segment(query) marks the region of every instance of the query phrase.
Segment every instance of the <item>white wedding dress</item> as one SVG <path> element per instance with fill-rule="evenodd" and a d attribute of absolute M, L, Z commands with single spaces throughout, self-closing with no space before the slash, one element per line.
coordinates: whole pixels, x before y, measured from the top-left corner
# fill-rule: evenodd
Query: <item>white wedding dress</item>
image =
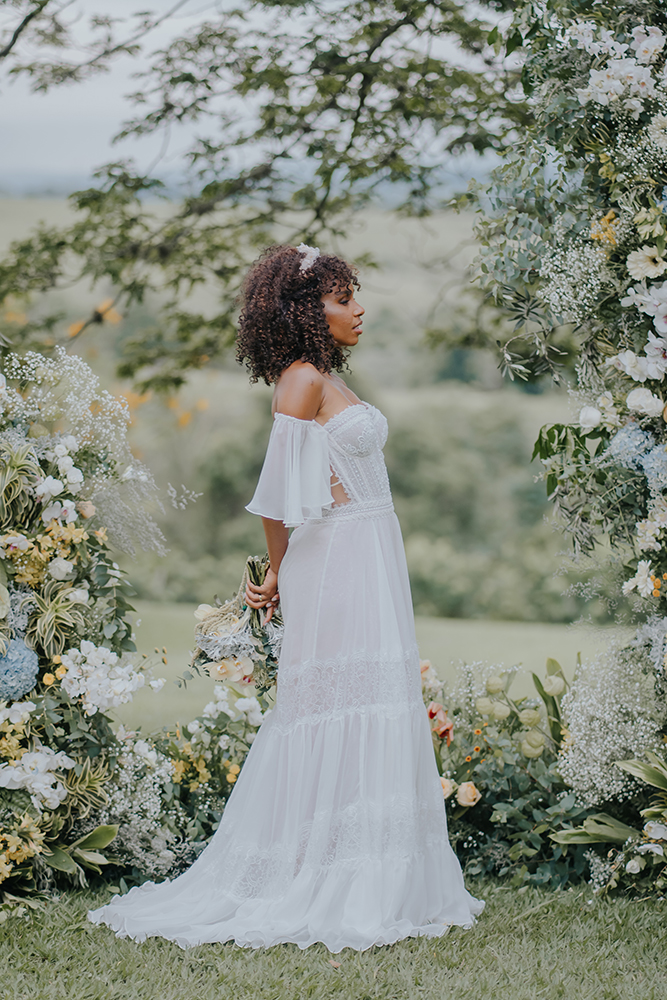
<path fill-rule="evenodd" d="M 448 841 L 445 811 L 421 689 L 419 662 L 405 556 L 382 453 L 387 434 L 386 418 L 369 404 L 349 405 L 324 425 L 277 413 L 259 485 L 248 510 L 297 526 L 279 571 L 279 589 L 285 627 L 275 708 L 263 721 L 213 839 L 191 868 L 172 882 L 146 883 L 89 915 L 91 920 L 140 941 L 151 935 L 171 939 L 184 947 L 201 943 L 235 941 L 239 946 L 264 947 L 290 941 L 302 948 L 322 941 L 331 952 L 390 944 L 411 935 L 440 936 L 453 924 L 469 927 L 485 905 L 466 892 L 459 864 Z M 332 470 L 351 502 L 333 506 L 330 482 Z"/>

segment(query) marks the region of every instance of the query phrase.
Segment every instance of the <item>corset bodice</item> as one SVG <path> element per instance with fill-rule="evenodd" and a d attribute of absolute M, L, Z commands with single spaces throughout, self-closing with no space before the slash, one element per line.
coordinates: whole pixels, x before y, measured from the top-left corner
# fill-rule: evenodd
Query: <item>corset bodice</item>
<path fill-rule="evenodd" d="M 323 425 L 329 436 L 329 453 L 331 469 L 340 482 L 350 500 L 349 504 L 340 504 L 325 512 L 325 516 L 361 516 L 392 511 L 393 507 L 388 477 L 382 449 L 386 442 L 388 431 L 387 421 L 381 412 L 374 407 L 364 403 L 349 406 Z"/>

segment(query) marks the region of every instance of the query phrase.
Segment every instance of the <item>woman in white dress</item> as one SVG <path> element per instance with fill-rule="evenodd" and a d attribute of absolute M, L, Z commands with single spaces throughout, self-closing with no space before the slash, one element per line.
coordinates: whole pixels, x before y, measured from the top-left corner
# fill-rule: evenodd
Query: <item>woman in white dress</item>
<path fill-rule="evenodd" d="M 272 614 L 279 596 L 285 624 L 275 708 L 263 721 L 212 841 L 190 869 L 172 882 L 144 884 L 89 915 L 91 919 L 137 940 L 159 935 L 184 945 L 228 941 L 259 948 L 290 941 L 302 948 L 321 941 L 333 952 L 390 944 L 412 935 L 440 936 L 453 924 L 469 927 L 484 907 L 465 890 L 460 867 L 448 841 L 445 810 L 421 689 L 419 662 L 405 556 L 382 453 L 387 434 L 386 420 L 378 410 L 356 398 L 337 373 L 361 334 L 363 309 L 355 300 L 356 274 L 344 261 L 304 246 L 270 248 L 252 267 L 245 286 L 237 353 L 253 376 L 275 384 L 273 427 L 259 484 L 247 509 L 263 518 L 271 566 L 263 586 L 247 588 L 247 602 Z"/>

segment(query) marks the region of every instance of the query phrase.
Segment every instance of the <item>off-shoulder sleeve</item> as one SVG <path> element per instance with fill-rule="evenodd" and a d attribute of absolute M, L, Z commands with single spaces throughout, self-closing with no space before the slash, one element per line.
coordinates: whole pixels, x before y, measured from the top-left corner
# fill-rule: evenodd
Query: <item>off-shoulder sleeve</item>
<path fill-rule="evenodd" d="M 328 446 L 328 434 L 318 422 L 305 420 L 278 413 L 275 417 L 264 463 L 254 496 L 246 508 L 249 512 L 282 522 L 289 527 L 294 527 L 309 519 L 321 517 L 323 508 L 331 507 L 333 501 L 330 484 L 331 475 Z"/>

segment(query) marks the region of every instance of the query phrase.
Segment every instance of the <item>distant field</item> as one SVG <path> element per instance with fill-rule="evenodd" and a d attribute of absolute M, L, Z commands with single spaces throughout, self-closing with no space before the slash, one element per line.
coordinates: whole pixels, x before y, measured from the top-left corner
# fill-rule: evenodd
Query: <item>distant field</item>
<path fill-rule="evenodd" d="M 564 625 L 451 619 L 417 618 L 417 632 L 422 658 L 430 658 L 442 678 L 452 678 L 458 662 L 486 661 L 508 667 L 520 663 L 528 671 L 543 671 L 547 656 L 557 659 L 571 677 L 578 652 L 589 658 L 609 639 L 613 629 L 586 630 Z M 151 653 L 155 647 L 167 649 L 168 665 L 159 664 L 155 674 L 167 677 L 168 683 L 158 695 L 149 690 L 140 691 L 131 704 L 118 710 L 118 717 L 127 725 L 141 727 L 146 731 L 179 722 L 186 722 L 197 716 L 210 698 L 213 682 L 208 678 L 196 677 L 184 688 L 177 685 L 176 680 L 187 669 L 192 642 L 194 621 L 192 605 L 136 602 L 141 623 L 137 631 L 138 645 L 142 652 Z M 530 693 L 531 680 L 518 678 L 513 691 Z"/>

